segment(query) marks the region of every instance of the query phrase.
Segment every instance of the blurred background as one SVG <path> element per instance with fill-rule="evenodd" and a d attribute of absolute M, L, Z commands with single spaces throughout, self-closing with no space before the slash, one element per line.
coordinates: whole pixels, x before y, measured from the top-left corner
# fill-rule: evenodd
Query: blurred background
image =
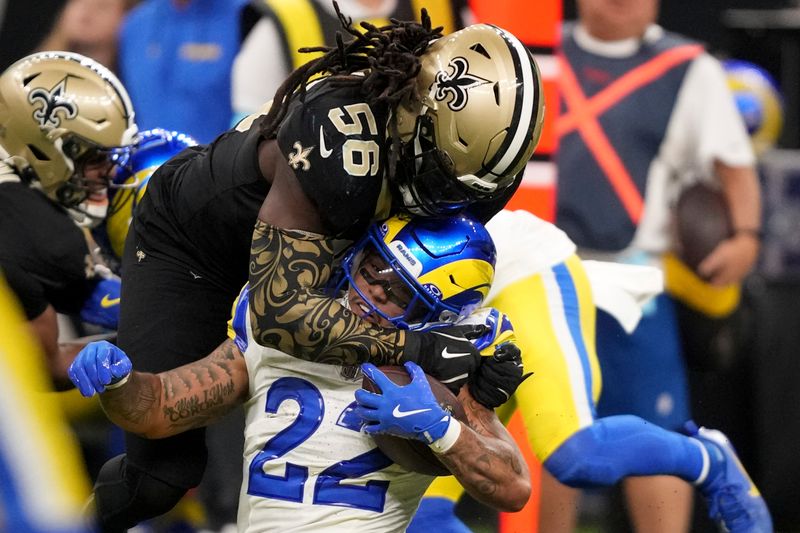
<path fill-rule="evenodd" d="M 689 360 L 693 417 L 701 424 L 723 430 L 734 443 L 770 506 L 777 531 L 800 531 L 800 411 L 800 118 L 800 2 L 779 0 L 661 0 L 659 25 L 702 42 L 716 58 L 749 61 L 762 69 L 775 81 L 783 127 L 758 158 L 764 208 L 762 247 L 757 270 L 745 280 L 742 305 L 731 323 L 715 336 L 715 362 Z M 277 86 L 292 66 L 291 54 L 276 53 L 277 58 L 261 71 L 260 91 L 231 90 L 236 54 L 228 48 L 241 46 L 260 19 L 260 13 L 242 0 L 0 0 L 0 70 L 32 51 L 54 49 L 75 51 L 93 58 L 117 72 L 131 94 L 141 130 L 159 127 L 185 132 L 204 144 L 220 134 L 268 90 Z M 476 0 L 452 3 L 451 30 L 471 21 L 496 23 L 520 37 L 540 61 L 547 84 L 548 126 L 533 167 L 511 204 L 552 221 L 558 180 L 548 162 L 557 147 L 552 133 L 553 111 L 558 110 L 557 69 L 552 55 L 557 51 L 560 22 L 576 18 L 576 6 L 571 0 Z M 73 393 L 60 395 L 72 428 L 78 436 L 89 475 L 93 477 L 105 460 L 121 452 L 121 433 L 106 423 L 96 402 L 83 400 Z M 614 491 L 590 491 L 581 503 L 579 531 L 627 531 L 622 501 Z M 537 502 L 534 497 L 526 510 L 514 516 L 493 514 L 468 499 L 459 504 L 459 514 L 477 531 L 536 531 Z M 207 509 L 194 495 L 165 519 L 143 526 L 143 531 L 172 531 L 215 530 L 205 518 Z M 145 11 L 163 9 L 168 4 L 173 9 L 161 28 L 140 29 L 138 17 Z M 85 334 L 80 325 L 64 317 L 64 336 Z M 700 508 L 692 530 L 713 531 Z M 142 34 L 161 33 L 161 37 L 148 44 Z M 168 37 L 181 34 L 182 43 Z M 519 431 L 519 419 L 511 423 Z M 431 7 L 435 25 L 437 11 Z"/>

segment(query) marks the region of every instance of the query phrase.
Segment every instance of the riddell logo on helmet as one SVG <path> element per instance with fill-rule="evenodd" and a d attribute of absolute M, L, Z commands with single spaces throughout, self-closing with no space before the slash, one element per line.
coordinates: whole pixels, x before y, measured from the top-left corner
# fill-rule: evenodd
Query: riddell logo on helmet
<path fill-rule="evenodd" d="M 432 295 L 437 298 L 441 298 L 442 296 L 442 291 L 436 285 L 429 283 L 428 284 L 424 284 L 423 287 L 426 291 Z"/>
<path fill-rule="evenodd" d="M 435 79 L 435 91 L 434 98 L 438 101 L 444 101 L 449 96 L 453 96 L 446 104 L 453 111 L 458 111 L 464 108 L 468 101 L 468 90 L 477 86 L 489 83 L 489 81 L 469 73 L 469 62 L 463 57 L 455 57 L 449 62 L 448 67 L 451 72 L 441 71 L 437 72 Z"/>
<path fill-rule="evenodd" d="M 41 103 L 42 107 L 35 110 L 32 116 L 39 123 L 41 127 L 46 127 L 50 126 L 56 128 L 60 126 L 62 119 L 72 119 L 76 117 L 78 112 L 78 107 L 70 100 L 64 97 L 66 77 L 50 90 L 40 87 L 33 90 L 28 94 L 28 102 L 34 105 Z"/>

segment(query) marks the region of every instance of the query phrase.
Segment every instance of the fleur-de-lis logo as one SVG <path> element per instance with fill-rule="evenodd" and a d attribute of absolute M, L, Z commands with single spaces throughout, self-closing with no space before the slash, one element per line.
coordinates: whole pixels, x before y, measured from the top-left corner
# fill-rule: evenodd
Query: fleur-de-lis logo
<path fill-rule="evenodd" d="M 434 98 L 438 101 L 443 101 L 450 95 L 453 97 L 447 102 L 447 106 L 454 111 L 458 111 L 464 108 L 468 100 L 468 90 L 472 88 L 489 82 L 489 81 L 469 73 L 469 63 L 464 57 L 454 57 L 448 64 L 448 71 L 438 71 L 435 77 L 435 91 Z"/>
<path fill-rule="evenodd" d="M 289 154 L 287 162 L 293 169 L 297 170 L 301 166 L 304 171 L 308 171 L 312 166 L 307 158 L 315 146 L 304 149 L 299 141 L 296 141 L 293 145 L 295 152 Z"/>
<path fill-rule="evenodd" d="M 43 127 L 50 126 L 55 127 L 59 127 L 62 119 L 71 119 L 76 117 L 78 112 L 78 108 L 75 103 L 64 97 L 66 77 L 49 90 L 42 87 L 32 90 L 28 95 L 28 101 L 33 105 L 41 104 L 41 107 L 36 109 L 33 113 L 33 118 Z"/>

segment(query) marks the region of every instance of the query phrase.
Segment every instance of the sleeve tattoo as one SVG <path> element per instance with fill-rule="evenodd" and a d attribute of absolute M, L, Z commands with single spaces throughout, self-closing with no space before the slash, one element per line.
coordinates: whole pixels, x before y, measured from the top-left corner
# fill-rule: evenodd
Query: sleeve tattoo
<path fill-rule="evenodd" d="M 379 365 L 396 364 L 402 351 L 404 331 L 382 328 L 365 321 L 340 304 L 336 298 L 324 289 L 332 274 L 334 259 L 334 239 L 301 231 L 280 229 L 259 220 L 256 224 L 252 242 L 249 272 L 250 292 L 250 320 L 255 339 L 260 345 L 274 348 L 302 359 L 329 364 L 351 365 L 369 361 Z"/>
<path fill-rule="evenodd" d="M 513 511 L 518 504 L 524 504 L 529 494 L 529 475 L 527 466 L 517 446 L 494 412 L 486 408 L 469 395 L 465 387 L 459 395 L 459 399 L 464 407 L 467 417 L 466 427 L 452 451 L 438 457 L 457 478 L 473 497 L 489 505 L 500 508 L 507 507 Z"/>

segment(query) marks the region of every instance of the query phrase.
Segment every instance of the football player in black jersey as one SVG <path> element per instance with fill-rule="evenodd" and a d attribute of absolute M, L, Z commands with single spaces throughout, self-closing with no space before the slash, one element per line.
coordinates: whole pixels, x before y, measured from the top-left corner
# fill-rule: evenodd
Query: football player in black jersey
<path fill-rule="evenodd" d="M 57 388 L 72 388 L 65 372 L 81 345 L 59 345 L 57 313 L 81 315 L 85 320 L 113 329 L 118 315 L 119 280 L 103 278 L 110 273 L 94 253 L 95 246 L 88 234 L 75 223 L 102 220 L 110 174 L 117 163 L 124 160 L 137 131 L 132 107 L 125 89 L 110 71 L 89 58 L 63 52 L 40 52 L 17 61 L 0 76 L 0 247 L 0 264 L 44 350 L 51 375 Z"/>
<path fill-rule="evenodd" d="M 327 281 L 341 243 L 361 234 L 370 221 L 396 210 L 434 216 L 454 214 L 466 208 L 484 222 L 503 206 L 521 180 L 522 171 L 538 140 L 543 114 L 541 79 L 532 57 L 517 39 L 499 28 L 478 24 L 444 38 L 424 14 L 422 24 L 395 21 L 387 27 L 356 30 L 342 17 L 350 38 L 293 72 L 279 89 L 267 114 L 249 117 L 209 145 L 187 149 L 156 171 L 134 216 L 123 259 L 123 290 L 118 343 L 142 372 L 162 372 L 203 357 L 224 340 L 229 309 L 240 287 L 249 279 L 253 287 L 252 308 L 258 319 L 258 341 L 312 360 L 334 364 L 415 362 L 456 389 L 481 360 L 466 336 L 483 332 L 478 326 L 453 327 L 445 335 L 384 329 L 365 322 L 319 290 Z M 94 492 L 98 516 L 103 530 L 118 531 L 171 508 L 186 491 L 200 481 L 206 460 L 203 430 L 197 430 L 154 442 L 127 435 L 127 453 L 104 465 Z"/>

